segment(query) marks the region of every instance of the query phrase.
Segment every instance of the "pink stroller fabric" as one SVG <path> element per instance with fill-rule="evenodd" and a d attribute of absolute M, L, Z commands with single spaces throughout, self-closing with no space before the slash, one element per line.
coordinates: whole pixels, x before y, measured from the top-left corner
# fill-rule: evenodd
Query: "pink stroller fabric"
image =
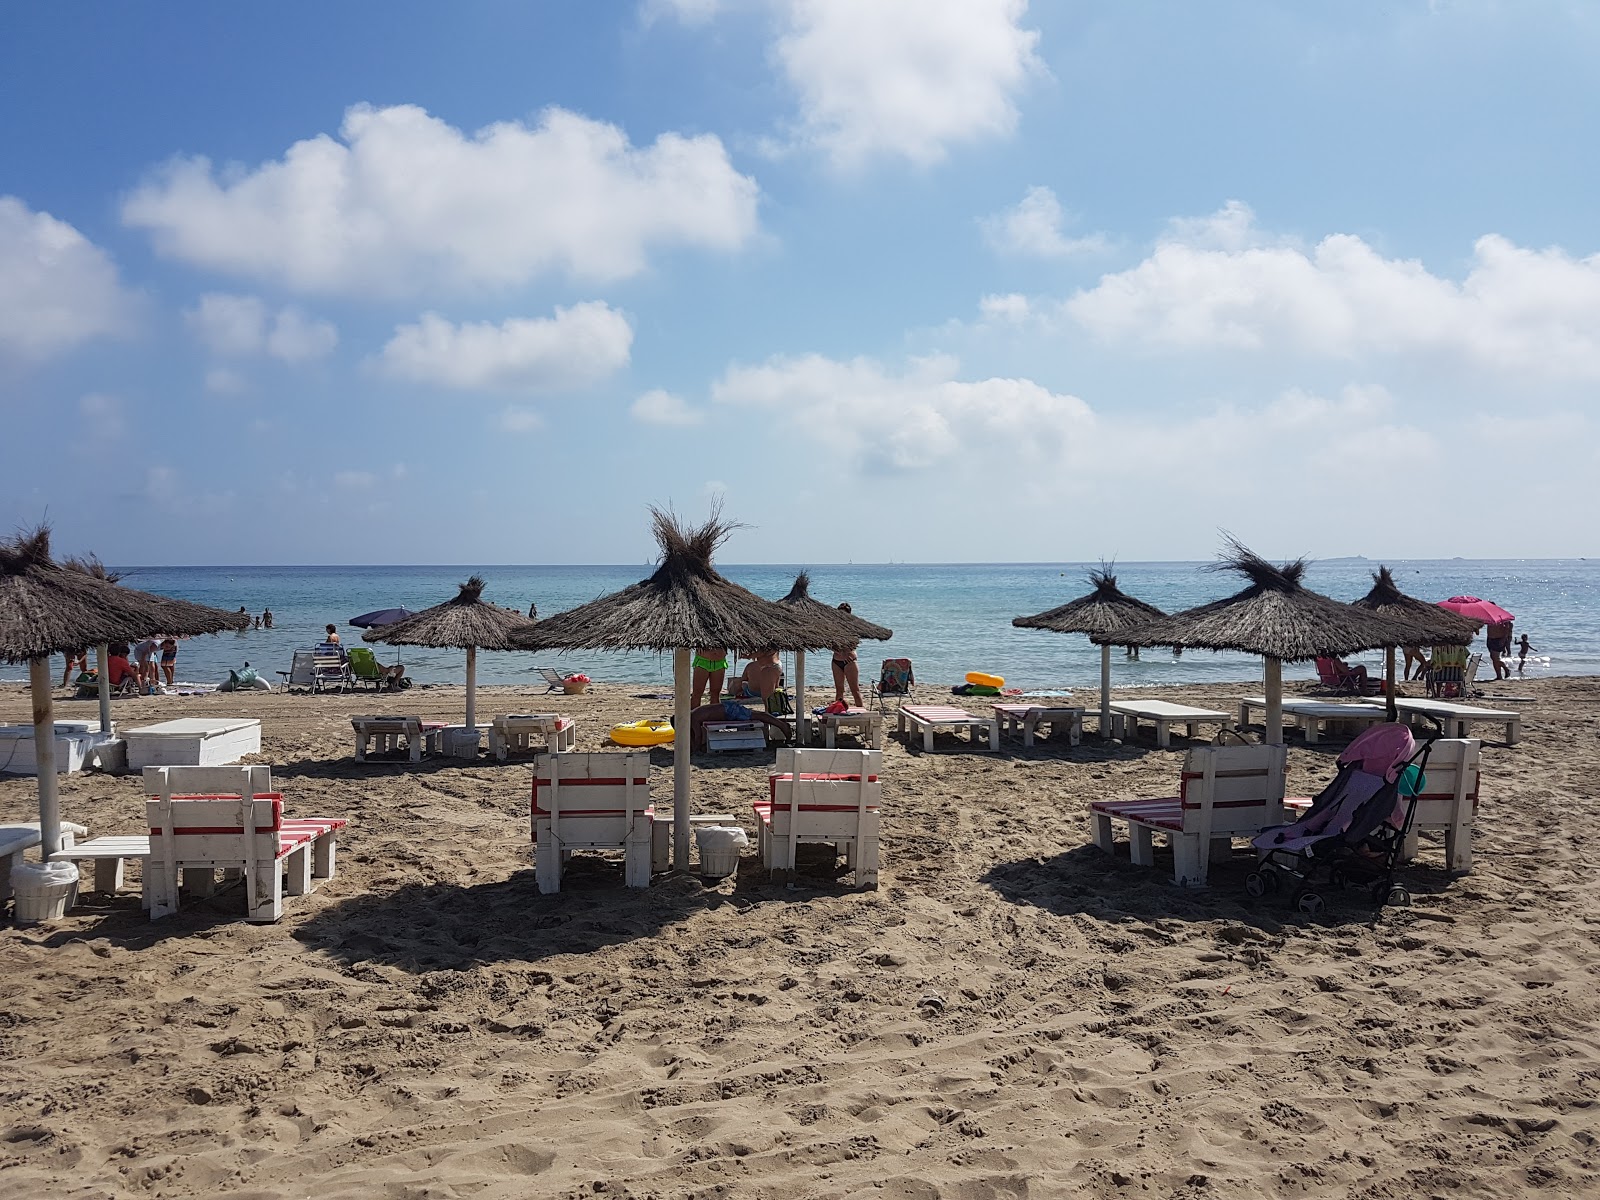
<path fill-rule="evenodd" d="M 1296 853 L 1327 838 L 1345 833 L 1364 805 L 1386 785 L 1394 783 L 1416 749 L 1413 737 L 1406 727 L 1393 723 L 1374 725 L 1357 737 L 1339 756 L 1339 792 L 1311 810 L 1297 822 L 1264 830 L 1253 839 L 1253 846 L 1262 851 L 1278 850 Z M 1397 829 L 1403 824 L 1404 810 L 1397 796 L 1393 811 L 1385 817 Z"/>
<path fill-rule="evenodd" d="M 1401 769 L 1415 752 L 1415 743 L 1411 733 L 1405 726 L 1393 722 L 1371 726 L 1354 740 L 1338 757 L 1339 765 L 1357 764 L 1363 772 L 1381 776 L 1386 782 L 1393 782 Z"/>

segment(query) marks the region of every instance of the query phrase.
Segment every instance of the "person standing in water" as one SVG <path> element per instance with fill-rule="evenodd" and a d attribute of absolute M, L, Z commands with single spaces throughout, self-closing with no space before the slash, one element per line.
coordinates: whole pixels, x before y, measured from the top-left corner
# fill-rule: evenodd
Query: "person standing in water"
<path fill-rule="evenodd" d="M 1527 656 L 1531 653 L 1537 653 L 1536 649 L 1530 646 L 1528 635 L 1524 632 L 1517 643 L 1518 655 L 1518 664 L 1517 668 L 1519 675 L 1523 672 Z"/>

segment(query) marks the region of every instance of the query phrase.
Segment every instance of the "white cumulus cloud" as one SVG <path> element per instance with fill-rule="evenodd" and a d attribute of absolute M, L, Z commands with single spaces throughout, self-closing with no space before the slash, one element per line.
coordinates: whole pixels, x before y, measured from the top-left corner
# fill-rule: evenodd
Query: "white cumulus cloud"
<path fill-rule="evenodd" d="M 16 196 L 0 195 L 0 354 L 29 362 L 44 361 L 96 337 L 128 334 L 134 321 L 137 298 L 121 285 L 113 260 L 71 225 L 31 209 Z"/>
<path fill-rule="evenodd" d="M 838 168 L 852 168 L 879 156 L 899 157 L 921 165 L 941 161 L 952 144 L 1010 135 L 1018 118 L 1013 98 L 1031 74 L 1044 68 L 1034 52 L 1039 33 L 1021 27 L 1028 0 L 786 0 L 786 29 L 775 46 L 775 56 L 800 97 L 800 141 L 820 148 Z"/>
<path fill-rule="evenodd" d="M 207 293 L 201 297 L 197 305 L 183 314 L 188 324 L 213 353 L 222 356 L 250 356 L 267 354 L 292 364 L 296 364 L 324 357 L 333 351 L 338 341 L 338 332 L 330 322 L 309 317 L 295 306 L 285 306 L 273 314 L 258 297 L 223 293 Z"/>
<path fill-rule="evenodd" d="M 556 309 L 552 318 L 510 318 L 498 324 L 484 322 L 455 324 L 436 313 L 424 314 L 416 324 L 400 326 L 378 356 L 377 367 L 390 377 L 462 390 L 498 392 L 550 392 L 591 385 L 629 364 L 633 331 L 626 316 L 602 302 L 592 301 Z"/>
<path fill-rule="evenodd" d="M 682 397 L 661 389 L 653 389 L 638 396 L 631 408 L 632 415 L 642 423 L 666 426 L 688 426 L 702 423 L 706 417 L 703 412 L 688 405 Z"/>
<path fill-rule="evenodd" d="M 996 378 L 968 382 L 957 378 L 958 362 L 945 356 L 914 360 L 898 372 L 868 358 L 838 361 L 817 354 L 791 358 L 779 357 L 757 366 L 731 365 L 711 391 L 717 402 L 766 408 L 783 414 L 795 427 L 870 469 L 915 470 L 945 465 L 960 458 L 1001 448 L 1011 462 L 1072 459 L 1078 441 L 1091 435 L 1096 420 L 1087 405 L 1077 397 L 1056 393 L 1028 379 Z"/>
<path fill-rule="evenodd" d="M 1530 250 L 1492 233 L 1478 239 L 1467 275 L 1460 282 L 1431 273 L 1420 261 L 1386 257 L 1357 235 L 1333 234 L 1309 249 L 1258 233 L 1248 208 L 1236 202 L 1209 219 L 1177 223 L 1142 262 L 1068 298 L 1064 309 L 1074 320 L 1105 339 L 1186 348 L 1288 351 L 1341 358 L 1414 352 L 1446 354 L 1505 371 L 1533 371 L 1574 378 L 1600 378 L 1600 254 L 1578 259 L 1557 248 Z"/>
<path fill-rule="evenodd" d="M 1037 186 L 1029 188 L 1015 207 L 979 220 L 986 244 L 999 253 L 1041 258 L 1058 258 L 1105 251 L 1109 245 L 1102 234 L 1069 239 L 1063 232 L 1065 215 L 1053 190 L 1047 187 Z"/>
<path fill-rule="evenodd" d="M 159 170 L 125 199 L 124 223 L 149 231 L 159 252 L 193 264 L 314 292 L 403 296 L 437 288 L 464 290 L 513 287 L 552 271 L 601 282 L 638 274 L 653 247 L 683 245 L 734 251 L 757 232 L 757 184 L 734 169 L 719 138 L 664 133 L 649 147 L 634 147 L 620 128 L 558 108 L 548 108 L 534 126 L 507 120 L 467 135 L 418 107 L 357 105 L 347 110 L 338 139 L 323 134 L 294 143 L 280 160 L 217 170 L 203 157 L 177 159 Z"/>

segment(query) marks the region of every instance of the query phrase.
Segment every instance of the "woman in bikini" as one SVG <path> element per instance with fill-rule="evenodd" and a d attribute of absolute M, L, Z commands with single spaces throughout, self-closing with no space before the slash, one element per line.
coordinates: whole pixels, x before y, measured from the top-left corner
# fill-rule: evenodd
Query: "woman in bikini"
<path fill-rule="evenodd" d="M 836 702 L 843 703 L 847 686 L 856 708 L 865 708 L 860 689 L 857 647 L 860 641 L 853 641 L 847 645 L 832 648 L 832 670 L 836 692 Z M 852 611 L 848 603 L 841 603 L 838 607 L 841 612 L 848 614 Z"/>
<path fill-rule="evenodd" d="M 692 661 L 692 709 L 699 709 L 702 705 L 702 699 L 709 687 L 711 704 L 720 702 L 723 682 L 728 665 L 728 648 L 702 648 L 695 649 Z"/>

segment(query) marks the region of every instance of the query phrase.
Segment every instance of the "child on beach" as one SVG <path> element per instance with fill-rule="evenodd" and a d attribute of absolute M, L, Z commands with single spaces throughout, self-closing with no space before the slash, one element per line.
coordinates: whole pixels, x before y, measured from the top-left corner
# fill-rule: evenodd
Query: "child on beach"
<path fill-rule="evenodd" d="M 1530 646 L 1528 635 L 1524 632 L 1517 643 L 1518 655 L 1518 673 L 1522 673 L 1525 665 L 1525 661 L 1529 653 L 1537 653 L 1536 649 Z"/>

